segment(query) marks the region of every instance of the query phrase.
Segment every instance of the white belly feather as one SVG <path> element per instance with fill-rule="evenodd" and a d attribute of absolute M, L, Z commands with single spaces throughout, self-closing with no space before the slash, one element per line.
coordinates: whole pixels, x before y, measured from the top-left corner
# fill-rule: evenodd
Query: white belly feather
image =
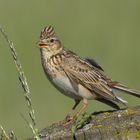
<path fill-rule="evenodd" d="M 53 78 L 53 81 L 52 82 L 57 89 L 59 90 L 65 95 L 75 99 L 83 99 L 83 98 L 87 99 L 91 100 L 89 99 L 93 99 L 95 98 L 95 94 L 92 94 L 89 90 L 85 88 L 81 85 L 78 85 L 78 91 L 75 90 L 70 81 L 67 77 L 60 76 L 58 77 Z"/>
<path fill-rule="evenodd" d="M 61 76 L 53 78 L 53 83 L 55 87 L 59 90 L 65 95 L 75 99 L 80 99 L 80 98 L 77 94 L 77 92 L 76 92 L 68 78 Z"/>

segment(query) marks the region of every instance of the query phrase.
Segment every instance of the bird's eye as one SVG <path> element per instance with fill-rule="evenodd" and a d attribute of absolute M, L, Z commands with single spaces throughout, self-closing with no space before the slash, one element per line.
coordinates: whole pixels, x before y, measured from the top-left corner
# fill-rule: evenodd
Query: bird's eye
<path fill-rule="evenodd" d="M 53 43 L 54 41 L 54 39 L 51 39 L 50 42 Z"/>

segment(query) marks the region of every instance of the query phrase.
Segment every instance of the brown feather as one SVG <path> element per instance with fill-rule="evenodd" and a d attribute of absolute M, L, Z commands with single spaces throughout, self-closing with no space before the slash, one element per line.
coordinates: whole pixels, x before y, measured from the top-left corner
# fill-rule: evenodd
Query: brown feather
<path fill-rule="evenodd" d="M 82 85 L 88 89 L 93 93 L 97 94 L 102 97 L 106 99 L 111 100 L 118 101 L 118 100 L 115 95 L 114 95 L 112 90 L 108 85 L 106 81 L 104 80 L 105 78 L 100 72 L 87 62 L 82 59 L 76 55 L 71 52 L 69 52 L 67 51 L 65 62 L 63 62 L 67 65 L 62 66 L 66 74 L 67 72 L 68 77 L 77 83 Z"/>

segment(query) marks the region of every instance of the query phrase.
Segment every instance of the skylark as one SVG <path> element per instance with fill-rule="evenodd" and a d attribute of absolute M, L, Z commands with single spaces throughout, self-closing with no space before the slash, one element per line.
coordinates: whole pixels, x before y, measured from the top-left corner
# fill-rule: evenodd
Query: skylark
<path fill-rule="evenodd" d="M 119 109 L 119 104 L 127 105 L 126 104 L 127 102 L 113 93 L 116 91 L 122 91 L 129 94 L 133 95 L 137 97 L 140 97 L 140 92 L 134 91 L 136 90 L 131 89 L 124 85 L 116 81 L 114 81 L 110 79 L 103 74 L 103 70 L 101 66 L 92 59 L 88 58 L 82 58 L 73 52 L 67 49 L 63 46 L 61 42 L 56 35 L 53 27 L 51 26 L 47 26 L 41 31 L 39 45 L 40 50 L 41 54 L 42 65 L 45 73 L 47 77 L 50 81 L 60 92 L 69 97 L 70 97 L 75 100 L 75 103 L 72 109 L 74 110 L 81 100 L 83 101 L 83 105 L 79 111 L 77 112 L 76 117 L 86 108 L 88 104 L 88 100 L 96 100 L 111 106 L 117 109 Z"/>

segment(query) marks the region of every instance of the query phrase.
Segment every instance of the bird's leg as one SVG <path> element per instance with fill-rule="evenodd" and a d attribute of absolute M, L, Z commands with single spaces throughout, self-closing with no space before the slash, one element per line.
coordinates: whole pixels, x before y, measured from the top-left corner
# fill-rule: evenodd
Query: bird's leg
<path fill-rule="evenodd" d="M 75 103 L 73 107 L 72 108 L 72 113 L 74 111 L 80 102 L 82 100 L 76 100 L 75 98 Z M 67 115 L 65 119 L 67 122 L 73 119 L 73 117 L 71 115 L 71 113 Z"/>
<path fill-rule="evenodd" d="M 80 109 L 76 114 L 77 115 L 75 115 L 71 117 L 68 118 L 70 119 L 66 119 L 66 121 L 64 125 L 72 124 L 77 118 L 84 110 L 87 106 L 88 104 L 88 100 L 87 99 L 83 99 L 83 105 Z M 76 105 L 77 106 L 79 103 Z M 75 108 L 75 105 L 74 106 Z"/>
<path fill-rule="evenodd" d="M 75 100 L 75 103 L 73 107 L 72 106 L 72 110 L 76 110 L 75 109 L 80 102 L 80 100 Z"/>
<path fill-rule="evenodd" d="M 88 105 L 88 100 L 87 99 L 83 99 L 83 105 L 77 113 L 75 117 L 77 118 L 84 110 Z"/>

